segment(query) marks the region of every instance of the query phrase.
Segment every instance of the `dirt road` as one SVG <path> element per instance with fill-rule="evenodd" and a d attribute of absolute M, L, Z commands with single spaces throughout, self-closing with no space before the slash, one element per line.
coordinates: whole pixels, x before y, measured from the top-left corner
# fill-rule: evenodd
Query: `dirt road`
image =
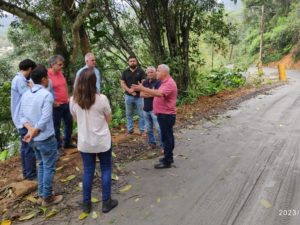
<path fill-rule="evenodd" d="M 22 224 L 54 224 L 59 225 L 68 224 L 72 225 L 77 224 L 160 225 L 285 225 L 298 225 L 300 221 L 300 160 L 299 156 L 300 134 L 300 73 L 295 71 L 288 71 L 289 84 L 280 87 L 240 104 L 238 108 L 231 110 L 215 119 L 202 121 L 197 125 L 181 131 L 176 134 L 175 167 L 164 170 L 153 170 L 154 159 L 131 163 L 125 169 L 130 172 L 126 179 L 132 187 L 126 192 L 114 195 L 119 201 L 119 206 L 110 213 L 105 215 L 101 214 L 97 219 L 93 219 L 91 215 L 83 221 L 78 221 L 79 209 L 71 210 L 67 217 L 57 216 L 52 221 L 30 222 Z M 95 204 L 93 210 L 100 212 L 100 204 Z M 94 195 L 100 198 L 100 194 L 95 190 Z M 80 195 L 73 201 L 80 200 Z"/>

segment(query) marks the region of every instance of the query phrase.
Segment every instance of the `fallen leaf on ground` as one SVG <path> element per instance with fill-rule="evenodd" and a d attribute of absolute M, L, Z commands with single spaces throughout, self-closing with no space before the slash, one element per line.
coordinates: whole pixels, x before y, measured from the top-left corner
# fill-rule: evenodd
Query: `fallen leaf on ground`
<path fill-rule="evenodd" d="M 116 174 L 112 173 L 112 180 L 118 181 L 119 179 L 119 178 Z"/>
<path fill-rule="evenodd" d="M 56 215 L 59 211 L 57 209 L 53 209 L 48 213 L 47 213 L 45 217 L 48 218 L 50 218 Z"/>
<path fill-rule="evenodd" d="M 144 216 L 144 220 L 145 219 L 150 216 L 150 212 L 146 211 L 148 212 L 145 212 Z"/>
<path fill-rule="evenodd" d="M 160 203 L 161 199 L 158 197 L 156 200 L 157 203 Z"/>
<path fill-rule="evenodd" d="M 78 168 L 77 166 L 75 167 L 76 171 L 80 172 L 79 166 Z"/>
<path fill-rule="evenodd" d="M 93 211 L 92 216 L 93 219 L 97 219 L 98 215 L 97 212 Z"/>
<path fill-rule="evenodd" d="M 263 198 L 260 202 L 261 205 L 266 208 L 271 208 L 272 206 L 272 205 L 268 200 L 264 199 Z"/>
<path fill-rule="evenodd" d="M 36 216 L 36 212 L 31 212 L 25 215 L 20 217 L 19 220 L 20 221 L 30 220 L 31 219 L 35 217 Z"/>
<path fill-rule="evenodd" d="M 112 155 L 115 159 L 116 158 L 116 154 L 113 152 L 112 151 Z"/>
<path fill-rule="evenodd" d="M 68 176 L 66 179 L 62 179 L 59 181 L 63 182 L 67 182 L 75 178 L 77 176 L 73 175 Z"/>
<path fill-rule="evenodd" d="M 63 166 L 56 168 L 56 171 L 62 170 L 63 168 Z"/>
<path fill-rule="evenodd" d="M 31 201 L 29 202 L 36 203 L 37 201 L 37 199 L 30 195 L 26 197 L 26 200 Z M 2 224 L 1 223 L 1 225 L 2 225 Z"/>
<path fill-rule="evenodd" d="M 120 192 L 125 192 L 131 189 L 132 187 L 132 185 L 127 185 L 125 186 L 118 191 Z"/>
<path fill-rule="evenodd" d="M 116 221 L 116 219 L 113 219 L 109 221 L 109 224 L 114 224 Z"/>
<path fill-rule="evenodd" d="M 82 212 L 79 216 L 79 220 L 83 220 L 87 218 L 89 214 L 90 213 Z"/>
<path fill-rule="evenodd" d="M 44 215 L 46 213 L 47 209 L 47 207 L 41 206 L 39 208 L 41 213 L 42 212 Z"/>
<path fill-rule="evenodd" d="M 141 199 L 139 198 L 137 198 L 136 197 L 135 202 L 137 202 Z"/>
<path fill-rule="evenodd" d="M 175 158 L 180 157 L 184 159 L 188 159 L 188 157 L 181 154 L 179 154 L 175 156 Z"/>
<path fill-rule="evenodd" d="M 5 220 L 1 222 L 1 225 L 11 225 L 12 223 L 12 221 L 10 220 Z"/>
<path fill-rule="evenodd" d="M 99 201 L 99 199 L 95 197 L 92 197 L 91 200 L 92 203 L 98 203 Z"/>
<path fill-rule="evenodd" d="M 68 161 L 70 159 L 68 158 L 62 158 L 62 161 Z"/>

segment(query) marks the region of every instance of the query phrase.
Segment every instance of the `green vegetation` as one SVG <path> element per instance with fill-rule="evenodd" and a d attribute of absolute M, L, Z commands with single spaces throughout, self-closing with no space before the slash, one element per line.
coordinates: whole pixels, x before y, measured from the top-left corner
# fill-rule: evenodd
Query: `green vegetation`
<path fill-rule="evenodd" d="M 300 33 L 300 2 L 295 0 L 284 1 L 282 0 L 267 1 L 263 0 L 243 0 L 245 6 L 243 14 L 245 22 L 239 26 L 240 32 L 244 34 L 243 41 L 239 44 L 238 60 L 253 63 L 257 63 L 260 46 L 260 32 L 263 31 L 263 50 L 262 59 L 263 63 L 267 63 L 280 60 L 286 55 L 291 52 L 295 59 L 299 57 L 300 47 L 299 37 Z M 262 14 L 261 9 L 264 5 L 263 24 L 263 29 L 261 29 L 261 24 Z"/>
<path fill-rule="evenodd" d="M 178 104 L 195 101 L 200 95 L 213 95 L 223 90 L 242 87 L 245 83 L 243 73 L 249 64 L 257 63 L 260 41 L 260 11 L 262 4 L 265 4 L 263 62 L 278 60 L 291 51 L 296 58 L 300 51 L 299 33 L 300 23 L 299 15 L 300 5 L 297 0 L 290 0 L 282 4 L 282 0 L 243 0 L 245 7 L 242 15 L 234 13 L 227 15 L 223 5 L 214 0 L 205 0 L 201 1 L 189 0 L 171 1 L 153 0 L 139 1 L 141 0 L 128 1 L 88 0 L 77 3 L 73 0 L 61 1 L 52 0 L 32 1 L 10 1 L 0 0 L 0 9 L 12 13 L 18 17 L 11 25 L 8 31 L 8 38 L 14 47 L 13 53 L 5 54 L 5 60 L 0 58 L 1 77 L 0 84 L 1 96 L 5 97 L 8 105 L 3 104 L 1 110 L 6 117 L 1 118 L 1 123 L 11 127 L 0 128 L 7 131 L 7 136 L 0 146 L 0 151 L 8 148 L 13 141 L 17 139 L 10 122 L 9 109 L 9 82 L 16 71 L 16 63 L 25 58 L 31 58 L 37 62 L 47 65 L 47 59 L 53 54 L 62 54 L 66 60 L 64 71 L 71 89 L 75 73 L 84 63 L 84 54 L 90 51 L 95 53 L 97 60 L 97 65 L 101 70 L 102 77 L 101 86 L 102 91 L 109 99 L 112 106 L 113 116 L 112 127 L 125 123 L 123 92 L 120 87 L 119 81 L 121 73 L 127 65 L 127 57 L 131 54 L 135 54 L 143 68 L 152 65 L 156 66 L 162 62 L 170 65 L 172 75 L 175 79 L 179 88 L 179 97 Z M 235 63 L 234 69 L 226 69 L 224 65 Z"/>

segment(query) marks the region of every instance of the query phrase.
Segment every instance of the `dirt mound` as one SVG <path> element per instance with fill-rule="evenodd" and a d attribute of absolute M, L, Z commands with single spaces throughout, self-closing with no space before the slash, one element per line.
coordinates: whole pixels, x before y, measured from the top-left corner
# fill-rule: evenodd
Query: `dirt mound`
<path fill-rule="evenodd" d="M 285 64 L 287 69 L 293 69 L 300 70 L 300 61 L 296 61 L 296 63 L 293 57 L 292 53 L 289 54 L 285 56 L 280 60 L 276 62 L 272 62 L 267 65 L 268 67 L 277 68 L 278 64 Z"/>

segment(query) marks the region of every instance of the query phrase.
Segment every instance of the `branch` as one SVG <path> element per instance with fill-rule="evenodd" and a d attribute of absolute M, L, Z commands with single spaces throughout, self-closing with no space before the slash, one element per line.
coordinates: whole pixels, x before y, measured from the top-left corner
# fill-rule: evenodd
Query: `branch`
<path fill-rule="evenodd" d="M 14 15 L 22 19 L 26 22 L 29 23 L 47 33 L 50 33 L 51 28 L 49 24 L 40 18 L 35 14 L 31 12 L 21 8 L 16 5 L 12 4 L 2 0 L 0 0 L 0 9 L 1 9 Z"/>
<path fill-rule="evenodd" d="M 80 28 L 83 24 L 86 18 L 90 13 L 93 9 L 93 6 L 96 1 L 94 0 L 87 0 L 86 4 L 84 8 L 77 16 L 72 26 L 72 41 L 73 45 L 70 61 L 73 62 L 75 61 L 79 50 L 80 42 L 80 32 L 79 34 Z"/>
<path fill-rule="evenodd" d="M 115 21 L 111 13 L 109 6 L 109 2 L 110 1 L 106 0 L 104 1 L 104 5 L 105 9 L 104 8 L 104 13 L 109 22 L 113 28 L 114 33 L 118 38 L 120 42 L 122 48 L 127 51 L 130 55 L 135 55 L 133 51 L 124 37 L 119 27 L 115 22 L 118 22 L 116 21 Z"/>
<path fill-rule="evenodd" d="M 111 50 L 110 48 L 106 47 L 105 46 L 106 51 L 110 52 L 110 53 L 119 59 L 126 64 L 127 62 L 127 57 L 120 49 L 119 51 L 123 57 L 122 57 L 116 53 Z"/>

